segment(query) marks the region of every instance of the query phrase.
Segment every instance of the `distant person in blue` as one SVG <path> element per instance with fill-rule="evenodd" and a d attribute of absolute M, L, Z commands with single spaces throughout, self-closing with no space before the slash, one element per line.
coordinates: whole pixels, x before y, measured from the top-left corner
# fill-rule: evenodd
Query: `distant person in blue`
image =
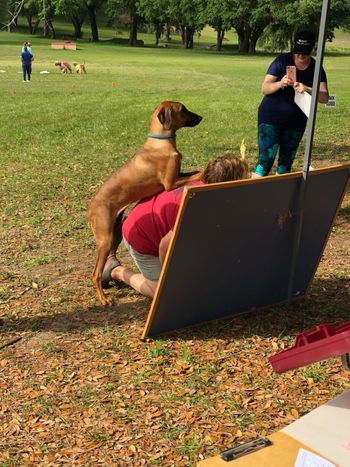
<path fill-rule="evenodd" d="M 21 53 L 22 68 L 23 72 L 23 82 L 30 82 L 31 76 L 32 66 L 32 62 L 34 58 L 31 52 L 29 51 L 27 46 L 23 46 L 23 50 Z"/>
<path fill-rule="evenodd" d="M 252 174 L 252 178 L 268 176 L 279 150 L 276 174 L 282 174 L 290 172 L 300 142 L 306 128 L 307 118 L 300 108 L 294 102 L 295 92 L 311 94 L 316 61 L 311 56 L 315 43 L 315 35 L 309 31 L 301 31 L 295 34 L 293 52 L 280 54 L 271 64 L 268 69 L 262 84 L 263 99 L 258 109 L 258 140 L 259 152 L 257 164 Z M 329 98 L 326 73 L 322 67 L 318 98 L 320 103 L 327 103 Z M 292 68 L 287 74 L 287 66 Z"/>
<path fill-rule="evenodd" d="M 22 52 L 24 51 L 24 47 L 27 47 L 27 49 L 33 56 L 33 53 L 31 47 L 31 42 L 27 41 L 25 41 L 22 48 Z"/>

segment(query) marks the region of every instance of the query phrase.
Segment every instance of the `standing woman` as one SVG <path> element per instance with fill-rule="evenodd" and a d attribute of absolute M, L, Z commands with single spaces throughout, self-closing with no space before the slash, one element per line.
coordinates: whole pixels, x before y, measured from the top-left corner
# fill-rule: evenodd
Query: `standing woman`
<path fill-rule="evenodd" d="M 31 76 L 31 71 L 32 67 L 31 65 L 34 58 L 31 52 L 29 51 L 27 46 L 25 45 L 22 52 L 21 51 L 21 56 L 23 75 L 23 82 L 30 82 Z"/>
<path fill-rule="evenodd" d="M 24 47 L 27 47 L 27 50 L 33 55 L 32 49 L 31 46 L 31 42 L 27 41 L 25 41 L 22 48 L 22 52 L 24 51 Z"/>
<path fill-rule="evenodd" d="M 309 31 L 302 31 L 295 34 L 293 52 L 281 54 L 270 64 L 262 84 L 263 99 L 258 109 L 258 140 L 259 152 L 258 161 L 251 177 L 255 178 L 268 175 L 273 165 L 278 151 L 279 153 L 276 174 L 282 174 L 290 172 L 299 144 L 306 128 L 307 118 L 300 108 L 295 104 L 294 99 L 295 92 L 312 94 L 312 88 L 315 66 L 315 60 L 311 56 L 315 43 L 315 35 Z M 329 98 L 326 73 L 322 67 L 318 97 L 319 103 L 327 103 Z M 287 75 L 287 66 L 295 67 L 296 75 L 294 79 L 292 75 Z"/>

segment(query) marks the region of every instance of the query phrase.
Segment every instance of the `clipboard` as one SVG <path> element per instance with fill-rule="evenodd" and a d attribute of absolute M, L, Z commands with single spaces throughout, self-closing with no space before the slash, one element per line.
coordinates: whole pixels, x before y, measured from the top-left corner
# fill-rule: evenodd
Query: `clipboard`
<path fill-rule="evenodd" d="M 206 459 L 197 463 L 197 467 L 281 467 L 294 467 L 300 447 L 332 463 L 337 467 L 341 467 L 339 465 L 309 447 L 298 441 L 294 438 L 280 431 L 273 434 L 267 437 L 272 443 L 272 445 L 260 450 L 234 460 L 227 462 L 222 459 L 218 456 Z"/>
<path fill-rule="evenodd" d="M 306 92 L 300 93 L 295 91 L 294 101 L 298 107 L 302 110 L 305 115 L 309 118 L 311 105 L 311 99 L 312 99 L 311 95 Z"/>
<path fill-rule="evenodd" d="M 200 461 L 196 467 L 294 467 L 301 448 L 338 467 L 350 466 L 350 420 L 349 416 L 350 406 L 350 389 L 300 418 L 276 433 L 266 436 L 272 442 L 270 446 L 243 456 L 230 462 L 225 462 L 220 455 Z"/>

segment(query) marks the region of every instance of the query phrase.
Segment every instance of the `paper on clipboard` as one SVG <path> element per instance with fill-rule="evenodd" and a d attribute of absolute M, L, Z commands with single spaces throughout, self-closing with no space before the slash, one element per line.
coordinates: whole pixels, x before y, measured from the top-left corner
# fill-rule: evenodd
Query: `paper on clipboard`
<path fill-rule="evenodd" d="M 309 118 L 310 111 L 311 105 L 311 95 L 306 92 L 300 93 L 295 91 L 295 95 L 294 100 L 298 107 L 303 111 L 305 115 Z"/>
<path fill-rule="evenodd" d="M 302 448 L 300 448 L 298 454 L 294 467 L 335 467 L 335 464 L 330 462 L 327 460 L 313 453 Z"/>

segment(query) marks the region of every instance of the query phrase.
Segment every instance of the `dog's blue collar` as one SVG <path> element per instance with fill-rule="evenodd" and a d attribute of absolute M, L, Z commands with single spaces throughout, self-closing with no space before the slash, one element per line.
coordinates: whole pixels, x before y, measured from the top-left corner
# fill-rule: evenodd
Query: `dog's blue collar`
<path fill-rule="evenodd" d="M 159 135 L 148 133 L 147 136 L 151 138 L 159 139 L 163 140 L 161 139 L 172 139 L 176 138 L 176 135 Z"/>

